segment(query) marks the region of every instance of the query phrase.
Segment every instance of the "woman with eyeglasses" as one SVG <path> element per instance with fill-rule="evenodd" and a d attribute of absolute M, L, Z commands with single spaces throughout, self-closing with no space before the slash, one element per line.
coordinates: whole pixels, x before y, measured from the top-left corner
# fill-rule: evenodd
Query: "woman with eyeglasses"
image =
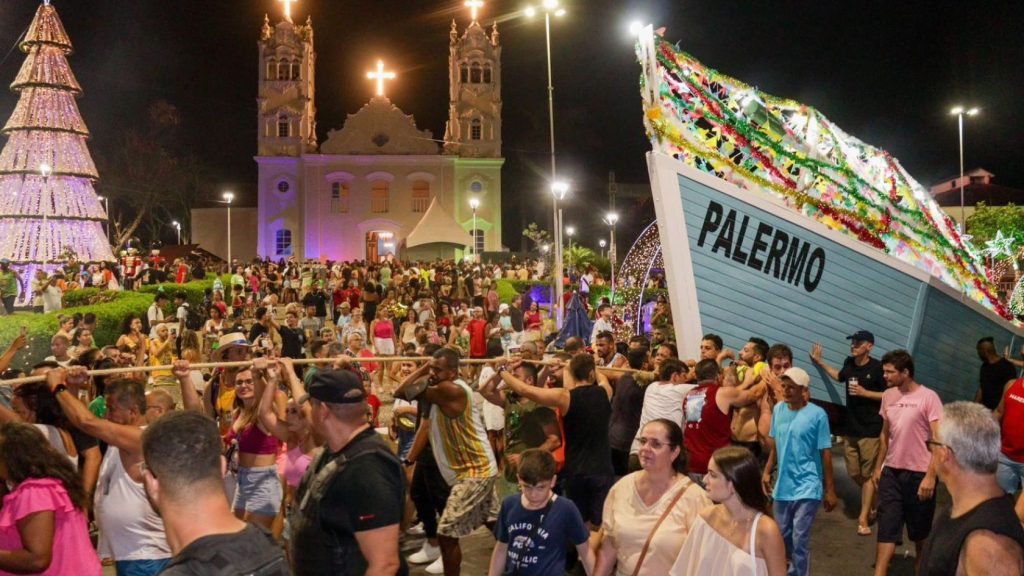
<path fill-rule="evenodd" d="M 52 575 L 75 574 L 86 576 L 99 576 L 102 572 L 100 562 L 91 543 L 84 509 L 87 497 L 81 477 L 65 456 L 57 452 L 38 429 L 29 424 L 11 422 L 0 425 L 0 479 L 6 483 L 9 491 L 4 497 L 0 514 L 0 572 L 7 573 Z"/>
<path fill-rule="evenodd" d="M 621 575 L 665 575 L 677 559 L 680 549 L 700 510 L 712 504 L 705 491 L 687 477 L 686 453 L 683 444 L 683 433 L 678 423 L 665 419 L 657 419 L 645 424 L 638 437 L 641 470 L 623 477 L 611 488 L 605 501 L 600 541 L 594 574 L 598 576 Z"/>
<path fill-rule="evenodd" d="M 787 572 L 785 546 L 778 526 L 768 514 L 768 501 L 760 482 L 760 467 L 757 457 L 745 447 L 729 446 L 715 451 L 710 459 L 704 480 L 709 497 L 717 504 L 700 512 L 671 571 L 671 576 L 783 576 Z"/>
<path fill-rule="evenodd" d="M 229 453 L 237 449 L 238 467 L 237 479 L 238 483 L 233 502 L 234 513 L 240 519 L 258 524 L 269 531 L 280 509 L 283 497 L 281 484 L 278 478 L 276 462 L 281 442 L 260 420 L 258 413 L 264 382 L 250 368 L 237 372 L 235 379 L 235 409 L 232 422 L 225 439 Z M 274 387 L 272 411 L 277 419 L 285 421 L 285 396 Z M 265 364 L 265 359 L 256 359 Z"/>

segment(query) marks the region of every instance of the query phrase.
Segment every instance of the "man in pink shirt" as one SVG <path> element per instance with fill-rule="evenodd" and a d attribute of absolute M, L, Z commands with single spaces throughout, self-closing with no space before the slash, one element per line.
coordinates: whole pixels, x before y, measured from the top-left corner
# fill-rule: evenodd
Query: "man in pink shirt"
<path fill-rule="evenodd" d="M 914 380 L 914 364 L 911 356 L 906 350 L 894 350 L 884 355 L 881 361 L 887 390 L 883 393 L 880 412 L 883 420 L 878 459 L 872 481 L 876 483 L 879 509 L 875 576 L 885 576 L 897 544 L 902 544 L 903 525 L 906 524 L 908 536 L 916 544 L 916 562 L 920 561 L 923 545 L 930 533 L 935 510 L 935 497 L 936 473 L 927 442 L 936 438 L 942 413 L 942 404 L 937 394 Z"/>

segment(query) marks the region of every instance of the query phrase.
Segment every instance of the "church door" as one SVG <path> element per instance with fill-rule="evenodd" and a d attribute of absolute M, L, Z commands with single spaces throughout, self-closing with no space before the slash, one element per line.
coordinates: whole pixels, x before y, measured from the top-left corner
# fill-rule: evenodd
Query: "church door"
<path fill-rule="evenodd" d="M 366 259 L 370 262 L 377 262 L 379 258 L 378 253 L 379 234 L 376 231 L 367 233 L 366 238 Z"/>

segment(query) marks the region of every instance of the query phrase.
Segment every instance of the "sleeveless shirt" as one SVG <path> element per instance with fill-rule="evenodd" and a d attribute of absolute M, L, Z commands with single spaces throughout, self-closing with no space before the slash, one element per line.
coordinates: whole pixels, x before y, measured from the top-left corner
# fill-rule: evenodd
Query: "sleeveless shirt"
<path fill-rule="evenodd" d="M 1024 530 L 1014 511 L 1014 501 L 1012 497 L 1004 494 L 1003 496 L 989 499 L 958 518 L 951 518 L 951 508 L 944 509 L 935 520 L 933 531 L 924 548 L 919 572 L 919 576 L 956 576 L 962 548 L 968 536 L 975 530 L 983 529 L 1013 539 L 1024 549 Z"/>

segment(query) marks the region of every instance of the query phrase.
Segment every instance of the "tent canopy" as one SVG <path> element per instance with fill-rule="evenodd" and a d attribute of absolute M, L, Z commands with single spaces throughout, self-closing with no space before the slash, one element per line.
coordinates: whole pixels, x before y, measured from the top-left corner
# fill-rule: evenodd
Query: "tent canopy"
<path fill-rule="evenodd" d="M 464 230 L 453 217 L 442 208 L 435 196 L 425 213 L 412 231 L 405 239 L 406 248 L 411 248 L 428 244 L 440 243 L 453 244 L 459 246 L 467 246 L 472 244 L 472 236 Z"/>

